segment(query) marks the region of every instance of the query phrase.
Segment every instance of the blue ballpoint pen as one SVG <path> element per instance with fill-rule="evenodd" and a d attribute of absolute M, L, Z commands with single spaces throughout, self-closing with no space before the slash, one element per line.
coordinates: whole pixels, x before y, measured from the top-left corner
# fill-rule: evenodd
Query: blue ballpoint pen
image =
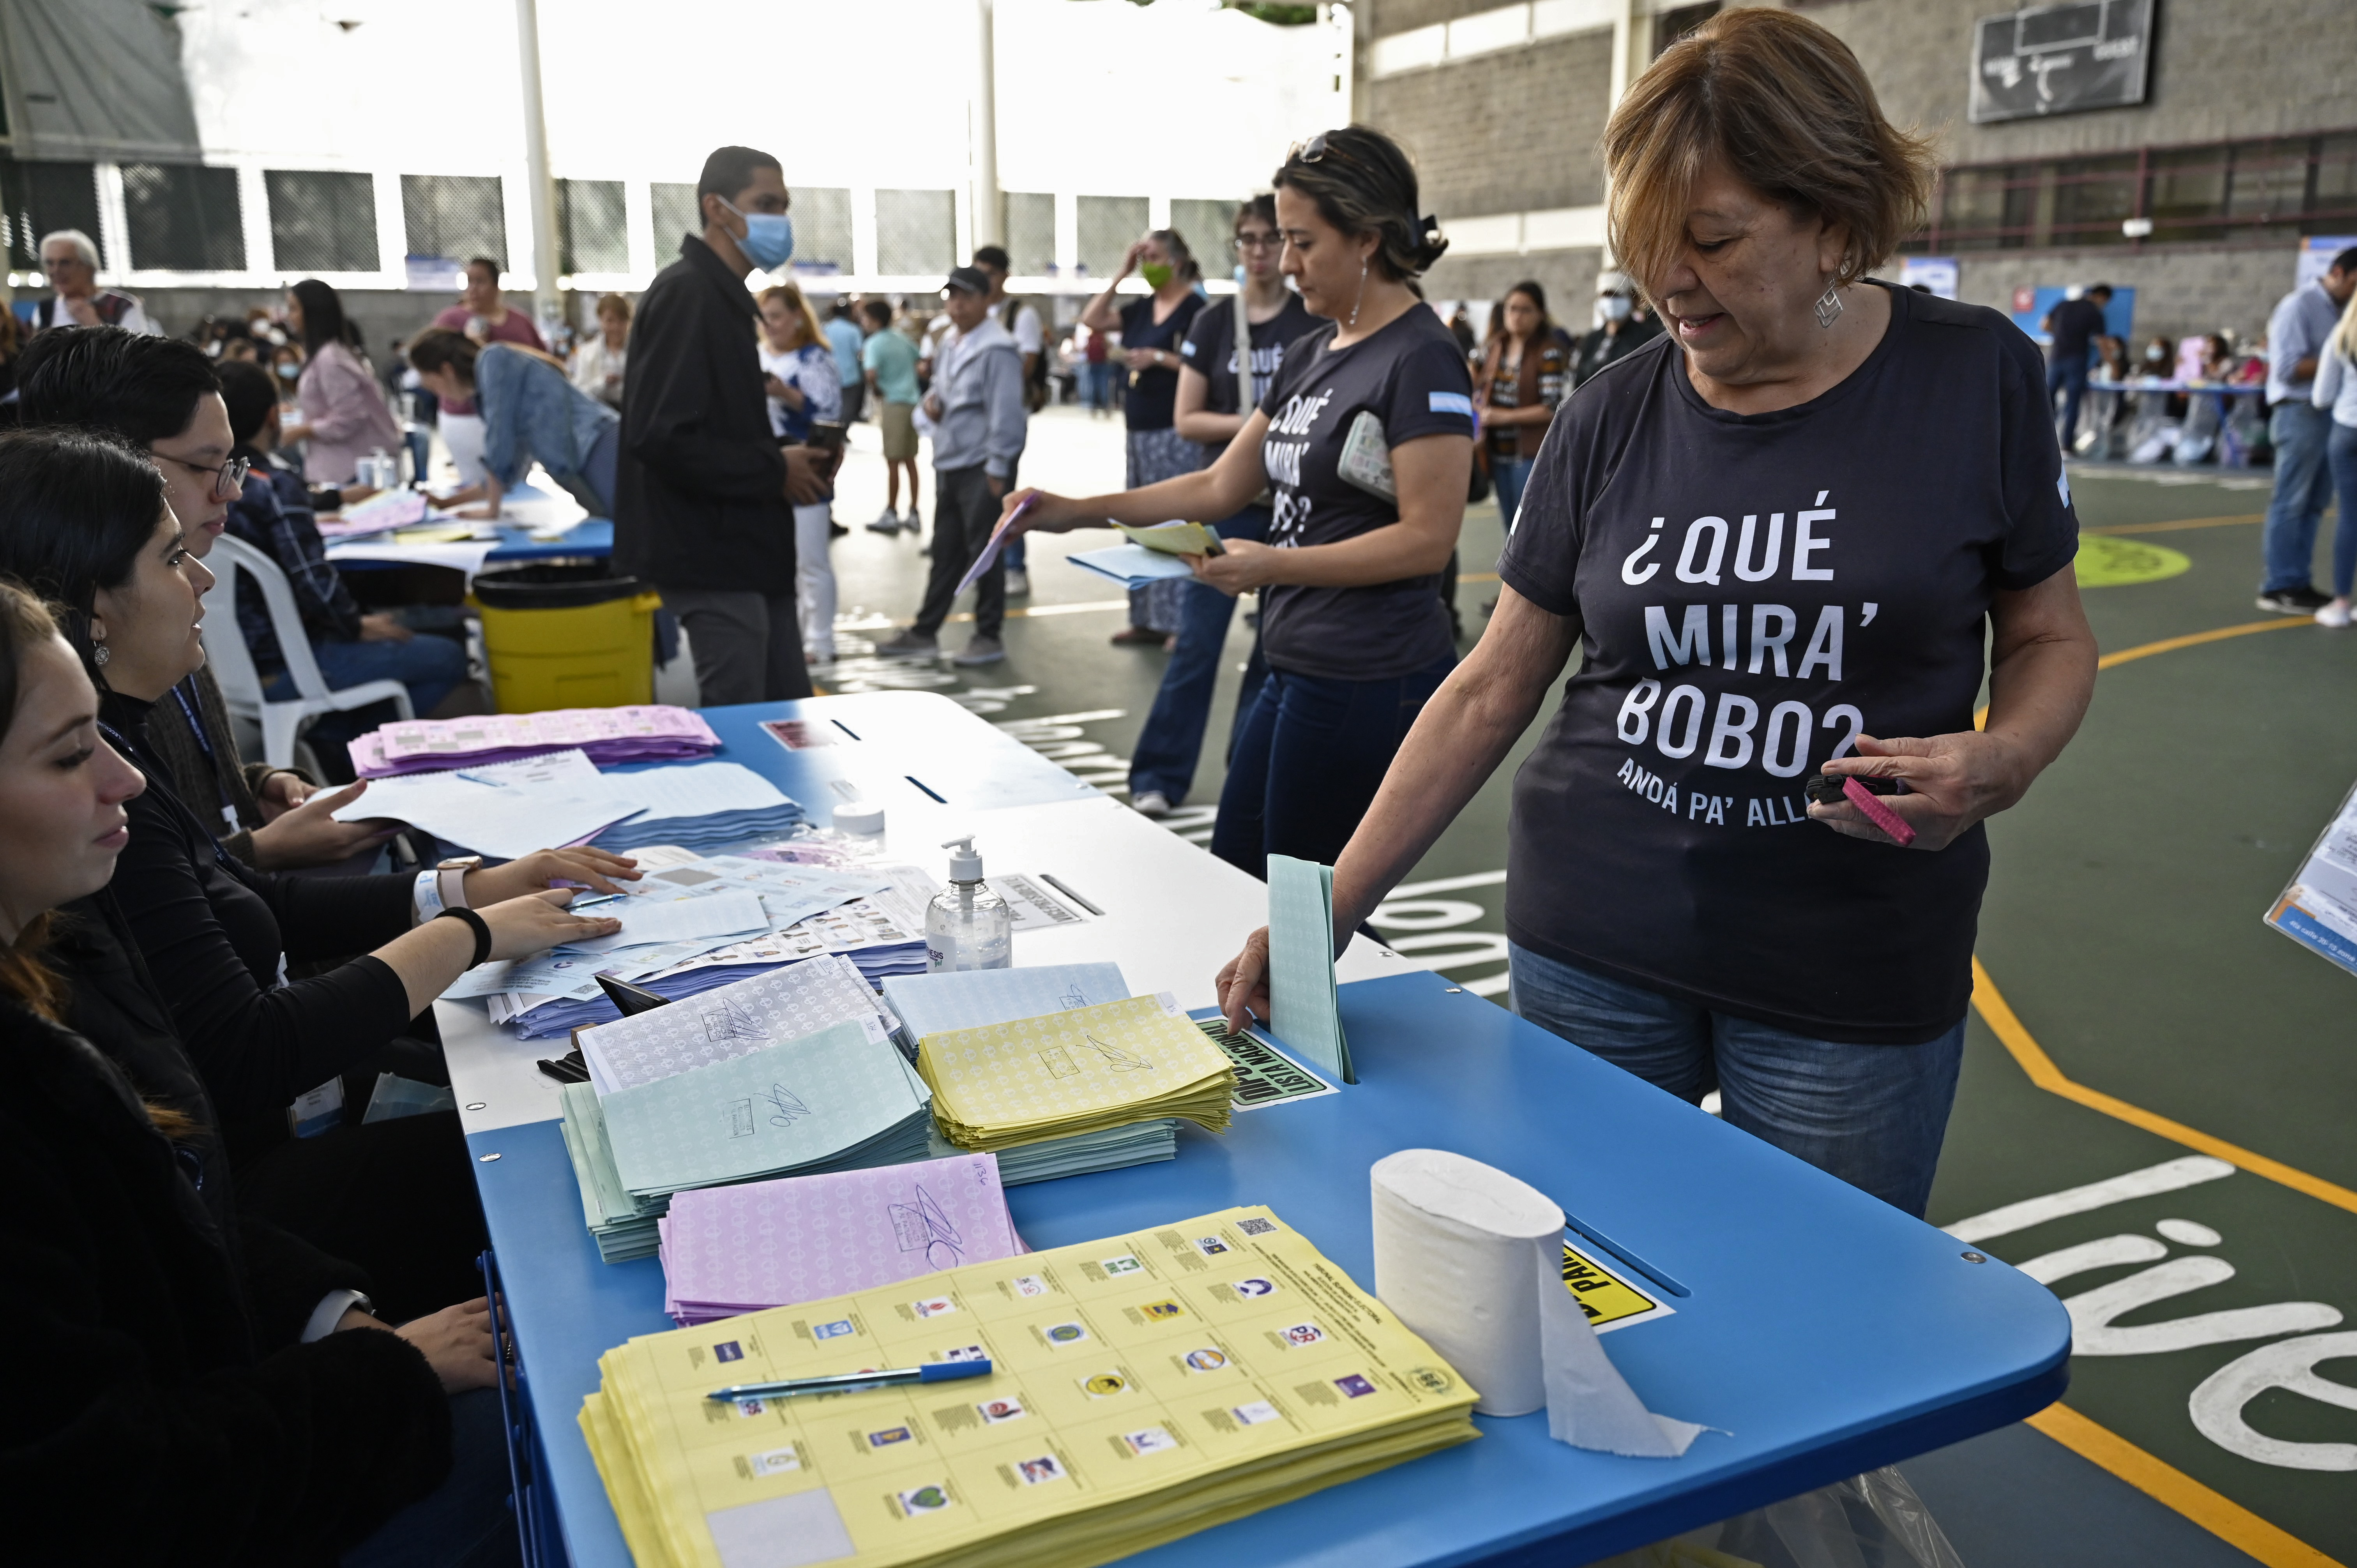
<path fill-rule="evenodd" d="M 916 1368 L 867 1371 L 767 1382 L 733 1385 L 710 1391 L 707 1399 L 726 1402 L 811 1393 L 844 1392 L 903 1383 L 928 1383 L 986 1376 L 993 1372 L 993 1364 L 988 1359 L 929 1364 Z"/>

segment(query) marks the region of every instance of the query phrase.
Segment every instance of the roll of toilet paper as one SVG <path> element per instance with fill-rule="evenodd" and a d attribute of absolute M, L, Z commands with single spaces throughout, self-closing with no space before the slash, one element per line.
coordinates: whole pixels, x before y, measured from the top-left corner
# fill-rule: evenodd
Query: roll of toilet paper
<path fill-rule="evenodd" d="M 1521 1180 L 1463 1155 L 1419 1148 L 1395 1153 L 1372 1166 L 1376 1294 L 1480 1392 L 1476 1412 L 1499 1417 L 1524 1414 L 1545 1406 L 1539 1298 L 1534 1276 L 1534 1257 L 1564 1234 L 1565 1216 L 1559 1207 Z"/>
<path fill-rule="evenodd" d="M 1551 1434 L 1575 1445 L 1636 1456 L 1681 1455 L 1702 1427 L 1650 1413 L 1613 1366 L 1577 1303 L 1563 1285 L 1560 1264 L 1566 1218 L 1557 1204 L 1519 1179 L 1469 1157 L 1443 1151 L 1414 1148 L 1387 1156 L 1371 1167 L 1376 1295 L 1480 1391 L 1476 1412 L 1508 1417 L 1547 1408 Z"/>

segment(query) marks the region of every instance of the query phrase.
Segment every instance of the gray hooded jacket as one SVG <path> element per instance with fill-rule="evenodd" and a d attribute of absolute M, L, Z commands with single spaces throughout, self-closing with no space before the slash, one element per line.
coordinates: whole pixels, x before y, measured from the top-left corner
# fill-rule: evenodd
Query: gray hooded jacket
<path fill-rule="evenodd" d="M 1013 337 L 994 318 L 986 318 L 972 331 L 960 335 L 944 353 L 948 373 L 936 372 L 932 387 L 942 410 L 931 436 L 936 468 L 951 470 L 984 466 L 988 476 L 1004 479 L 1010 472 L 1026 446 L 1028 416 L 1024 402 L 1022 358 Z"/>

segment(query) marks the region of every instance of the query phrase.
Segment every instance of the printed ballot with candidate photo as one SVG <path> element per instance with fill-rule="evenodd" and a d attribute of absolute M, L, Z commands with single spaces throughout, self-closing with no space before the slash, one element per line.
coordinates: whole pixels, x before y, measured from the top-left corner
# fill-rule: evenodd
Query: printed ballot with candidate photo
<path fill-rule="evenodd" d="M 601 1388 L 586 1401 L 580 1423 L 637 1562 L 699 1568 L 845 1561 L 883 1568 L 1089 1568 L 1480 1435 L 1469 1418 L 1476 1394 L 1434 1349 L 1266 1208 L 1236 1208 L 1127 1235 L 963 1267 L 896 1284 L 630 1340 L 600 1359 Z M 812 1398 L 710 1400 L 712 1391 L 729 1385 L 985 1358 L 993 1364 L 986 1378 Z"/>

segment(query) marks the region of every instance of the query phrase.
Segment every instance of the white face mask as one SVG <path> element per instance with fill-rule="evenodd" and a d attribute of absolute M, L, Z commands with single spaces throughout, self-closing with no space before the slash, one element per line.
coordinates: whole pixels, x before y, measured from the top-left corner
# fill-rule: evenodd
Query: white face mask
<path fill-rule="evenodd" d="M 1617 322 L 1630 319 L 1633 313 L 1633 302 L 1626 295 L 1611 295 L 1602 296 L 1599 302 L 1602 316 L 1605 320 Z"/>

